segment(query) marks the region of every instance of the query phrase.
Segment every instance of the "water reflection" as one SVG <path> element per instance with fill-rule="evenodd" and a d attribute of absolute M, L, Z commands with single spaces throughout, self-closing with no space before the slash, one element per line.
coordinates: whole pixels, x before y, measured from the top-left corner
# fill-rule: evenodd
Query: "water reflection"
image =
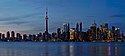
<path fill-rule="evenodd" d="M 42 43 L 38 42 L 35 43 L 31 42 L 1 42 L 0 45 L 0 56 L 125 56 L 124 51 L 125 53 L 125 48 L 123 47 L 125 47 L 124 43 L 84 43 L 80 42 L 74 43 L 60 42 L 62 43 L 58 42 L 40 42 Z"/>
<path fill-rule="evenodd" d="M 69 50 L 69 46 L 64 44 L 63 44 L 59 47 L 61 47 L 60 50 L 61 48 L 60 52 L 61 50 L 61 56 L 69 56 L 68 52 Z"/>
<path fill-rule="evenodd" d="M 122 48 L 120 47 L 116 44 L 115 43 L 114 50 L 114 56 L 119 56 L 120 55 L 119 50 L 119 48 Z M 122 46 L 122 45 L 121 44 L 121 46 Z M 121 52 L 121 54 L 122 54 L 122 53 Z"/>
<path fill-rule="evenodd" d="M 74 45 L 69 45 L 69 48 L 70 52 L 69 50 L 70 54 L 69 52 L 70 56 L 74 56 L 74 51 L 75 53 L 74 49 Z"/>

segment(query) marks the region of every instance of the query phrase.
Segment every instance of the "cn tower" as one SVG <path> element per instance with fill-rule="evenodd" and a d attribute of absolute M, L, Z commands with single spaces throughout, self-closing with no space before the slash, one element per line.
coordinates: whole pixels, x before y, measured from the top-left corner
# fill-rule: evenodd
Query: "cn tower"
<path fill-rule="evenodd" d="M 46 29 L 45 33 L 49 34 L 48 33 L 48 9 L 46 7 L 46 18 L 45 16 L 46 24 Z"/>

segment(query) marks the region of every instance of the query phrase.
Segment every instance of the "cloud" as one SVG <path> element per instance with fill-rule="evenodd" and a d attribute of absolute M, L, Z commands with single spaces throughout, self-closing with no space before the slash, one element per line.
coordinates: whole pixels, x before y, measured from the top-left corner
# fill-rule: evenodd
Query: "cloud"
<path fill-rule="evenodd" d="M 17 21 L 11 22 L 13 21 L 9 22 L 4 23 L 6 24 L 10 24 L 13 25 L 11 24 L 16 25 L 21 25 L 29 22 Z"/>
<path fill-rule="evenodd" d="M 121 18 L 125 18 L 125 14 L 115 14 L 117 15 L 108 16 L 112 18 L 118 17 Z"/>
<path fill-rule="evenodd" d="M 26 21 L 27 18 L 32 17 L 37 15 L 41 15 L 41 13 L 32 13 L 34 14 L 23 15 L 25 16 L 12 17 L 4 18 L 0 18 L 1 24 L 4 25 L 19 25 L 26 24 L 31 22 L 31 19 L 30 21 Z M 23 21 L 23 19 L 24 19 L 24 20 Z"/>
<path fill-rule="evenodd" d="M 95 16 L 86 16 L 89 17 L 97 17 Z"/>
<path fill-rule="evenodd" d="M 18 20 L 24 18 L 33 17 L 31 16 L 41 15 L 43 13 L 35 13 L 26 15 L 14 17 L 3 18 L 0 18 L 0 21 L 9 21 Z"/>
<path fill-rule="evenodd" d="M 19 30 L 18 32 L 30 34 L 36 34 L 41 32 L 45 32 L 41 29 L 40 28 L 42 27 L 32 27 L 34 28 L 30 28 L 23 30 Z"/>

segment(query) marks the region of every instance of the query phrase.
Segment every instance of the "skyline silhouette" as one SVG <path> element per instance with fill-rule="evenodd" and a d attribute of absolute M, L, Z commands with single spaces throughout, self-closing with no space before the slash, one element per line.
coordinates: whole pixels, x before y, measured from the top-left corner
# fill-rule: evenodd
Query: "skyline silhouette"
<path fill-rule="evenodd" d="M 125 35 L 124 35 L 122 31 L 121 33 L 121 29 L 114 26 L 111 27 L 113 28 L 108 28 L 110 27 L 108 23 L 103 24 L 105 25 L 100 25 L 98 28 L 97 25 L 95 21 L 94 22 L 87 31 L 83 31 L 82 28 L 83 30 L 82 22 L 76 24 L 76 27 L 71 28 L 69 23 L 63 24 L 63 28 L 57 28 L 57 31 L 52 33 L 49 32 L 48 27 L 48 18 L 47 13 L 49 12 L 46 12 L 46 18 L 45 16 L 46 25 L 45 23 L 46 27 L 44 28 L 46 28 L 45 32 L 41 32 L 37 34 L 24 34 L 16 33 L 13 31 L 7 31 L 6 34 L 2 33 L 0 33 L 0 41 L 5 42 L 28 42 L 26 41 L 31 42 L 125 42 Z"/>

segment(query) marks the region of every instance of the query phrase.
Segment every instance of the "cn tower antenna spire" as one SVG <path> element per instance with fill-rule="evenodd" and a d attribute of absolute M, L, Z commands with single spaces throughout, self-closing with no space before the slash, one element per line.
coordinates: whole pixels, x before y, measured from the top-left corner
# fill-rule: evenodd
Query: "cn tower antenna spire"
<path fill-rule="evenodd" d="M 46 8 L 46 12 L 48 12 L 48 8 Z M 47 13 L 46 13 L 47 14 Z"/>
<path fill-rule="evenodd" d="M 48 8 L 46 8 L 46 18 L 44 19 L 48 20 Z"/>
<path fill-rule="evenodd" d="M 46 8 L 46 18 L 45 16 L 46 24 L 46 31 L 44 32 L 48 33 L 48 8 Z"/>

